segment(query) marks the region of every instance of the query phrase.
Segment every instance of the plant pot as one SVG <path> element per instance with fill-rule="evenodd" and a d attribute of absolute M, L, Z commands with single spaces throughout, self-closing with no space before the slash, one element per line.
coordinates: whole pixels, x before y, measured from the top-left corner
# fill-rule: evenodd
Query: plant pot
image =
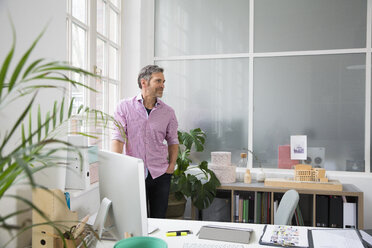
<path fill-rule="evenodd" d="M 169 195 L 168 202 L 168 208 L 166 214 L 166 218 L 181 219 L 183 219 L 184 211 L 185 213 L 186 199 L 184 198 L 180 199 L 182 200 L 177 200 L 174 193 L 170 193 Z"/>

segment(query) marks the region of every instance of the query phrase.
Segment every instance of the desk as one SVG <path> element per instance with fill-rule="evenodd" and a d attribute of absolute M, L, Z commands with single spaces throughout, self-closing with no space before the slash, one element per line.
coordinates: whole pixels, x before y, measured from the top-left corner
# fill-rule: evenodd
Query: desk
<path fill-rule="evenodd" d="M 265 225 L 261 224 L 229 223 L 231 222 L 213 222 L 205 221 L 185 220 L 160 219 L 149 218 L 148 220 L 150 226 L 158 227 L 160 229 L 149 236 L 156 237 L 164 240 L 168 243 L 168 248 L 182 248 L 184 243 L 188 242 L 213 243 L 223 242 L 221 241 L 215 241 L 211 240 L 199 239 L 196 235 L 202 225 L 215 225 L 226 226 L 252 228 L 254 231 L 250 239 L 250 244 L 244 244 L 244 247 L 262 247 L 271 248 L 274 246 L 265 246 L 257 244 L 261 236 Z M 183 230 L 186 229 L 192 230 L 193 234 L 185 236 L 170 237 L 166 237 L 165 233 L 170 230 Z M 112 248 L 116 242 L 112 241 L 101 241 L 97 246 L 97 248 Z M 307 227 L 298 227 L 303 228 L 307 229 Z"/>

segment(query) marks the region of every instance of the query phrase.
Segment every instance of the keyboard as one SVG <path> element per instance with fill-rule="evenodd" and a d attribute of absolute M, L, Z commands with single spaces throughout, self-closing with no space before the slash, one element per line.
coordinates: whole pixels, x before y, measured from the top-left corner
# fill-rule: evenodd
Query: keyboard
<path fill-rule="evenodd" d="M 184 243 L 183 248 L 244 248 L 244 246 L 240 244 L 230 244 L 222 242 L 220 243 Z"/>

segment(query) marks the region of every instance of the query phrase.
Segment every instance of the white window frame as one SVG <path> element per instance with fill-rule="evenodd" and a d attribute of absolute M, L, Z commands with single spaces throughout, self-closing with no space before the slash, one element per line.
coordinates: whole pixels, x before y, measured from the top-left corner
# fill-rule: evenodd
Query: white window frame
<path fill-rule="evenodd" d="M 82 68 L 99 75 L 99 70 L 97 70 L 96 62 L 97 44 L 97 37 L 105 41 L 105 53 L 104 63 L 106 75 L 101 75 L 101 80 L 105 82 L 102 94 L 104 99 L 102 112 L 109 113 L 109 83 L 116 85 L 117 89 L 115 98 L 119 101 L 119 92 L 121 92 L 121 69 L 121 26 L 122 4 L 119 0 L 119 7 L 117 7 L 109 0 L 103 0 L 106 2 L 105 17 L 105 22 L 107 33 L 107 37 L 97 32 L 97 0 L 86 0 L 87 24 L 72 16 L 71 5 L 72 0 L 66 0 L 67 9 L 66 10 L 67 54 L 67 58 L 71 63 L 72 57 L 72 46 L 71 42 L 72 26 L 73 23 L 84 29 L 87 33 L 86 44 L 87 49 L 86 54 L 86 68 Z M 118 79 L 113 79 L 108 76 L 109 62 L 109 46 L 116 48 L 118 52 L 118 62 L 117 66 L 118 72 Z M 109 39 L 110 12 L 110 8 L 114 10 L 118 15 L 118 31 L 117 36 L 118 40 L 117 44 Z M 91 91 L 84 89 L 83 96 L 85 106 L 93 107 L 93 98 L 95 94 Z M 110 149 L 110 130 L 104 129 L 102 145 L 102 148 L 106 149 Z M 94 87 L 96 82 L 94 78 L 89 78 L 87 83 L 90 87 Z M 70 88 L 70 97 L 73 91 Z"/>

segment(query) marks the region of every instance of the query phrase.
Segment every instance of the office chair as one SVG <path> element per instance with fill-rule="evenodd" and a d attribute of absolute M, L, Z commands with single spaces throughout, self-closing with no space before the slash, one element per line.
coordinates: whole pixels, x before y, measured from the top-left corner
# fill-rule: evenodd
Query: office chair
<path fill-rule="evenodd" d="M 293 215 L 298 203 L 299 199 L 299 195 L 297 191 L 295 190 L 288 190 L 283 196 L 281 200 L 278 208 L 275 214 L 274 219 L 274 224 L 277 225 L 290 225 Z"/>

